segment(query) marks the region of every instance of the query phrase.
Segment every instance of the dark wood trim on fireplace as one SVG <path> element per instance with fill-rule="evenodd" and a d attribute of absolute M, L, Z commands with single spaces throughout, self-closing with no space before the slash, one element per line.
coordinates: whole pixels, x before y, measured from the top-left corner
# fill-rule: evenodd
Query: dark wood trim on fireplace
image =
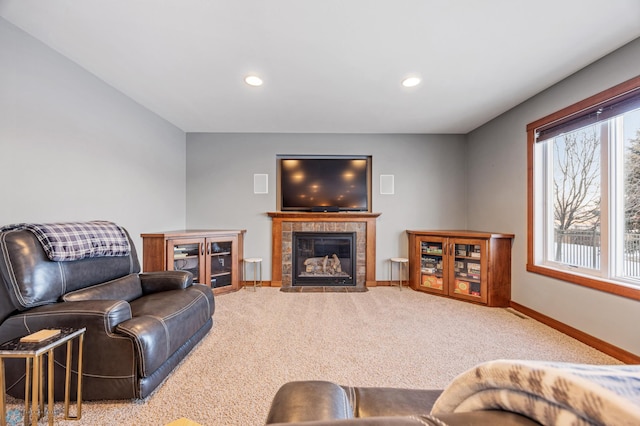
<path fill-rule="evenodd" d="M 376 223 L 377 217 L 382 213 L 356 212 L 341 212 L 337 213 L 327 212 L 318 213 L 312 212 L 269 212 L 266 214 L 272 218 L 272 274 L 271 285 L 277 287 L 282 287 L 282 222 L 364 222 L 366 225 L 366 266 L 365 285 L 368 287 L 376 287 Z"/>

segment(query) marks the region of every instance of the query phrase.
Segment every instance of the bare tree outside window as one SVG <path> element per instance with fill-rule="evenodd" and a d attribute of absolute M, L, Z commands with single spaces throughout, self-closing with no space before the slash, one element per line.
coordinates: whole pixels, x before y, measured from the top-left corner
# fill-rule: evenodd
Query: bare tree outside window
<path fill-rule="evenodd" d="M 626 148 L 625 159 L 625 221 L 627 232 L 640 232 L 640 129 L 637 129 L 635 138 L 630 139 Z"/>
<path fill-rule="evenodd" d="M 556 137 L 554 141 L 553 207 L 554 211 L 555 243 L 555 260 L 563 263 L 590 268 L 598 267 L 600 242 L 599 237 L 600 215 L 600 150 L 599 125 L 587 127 Z"/>
<path fill-rule="evenodd" d="M 625 179 L 624 185 L 625 217 L 624 254 L 625 258 L 623 276 L 636 278 L 640 278 L 640 129 L 636 129 L 635 134 L 635 138 L 628 139 L 625 149 L 624 173 Z M 640 120 L 640 110 L 636 110 L 635 115 L 637 120 Z M 630 123 L 634 120 L 628 120 Z"/>

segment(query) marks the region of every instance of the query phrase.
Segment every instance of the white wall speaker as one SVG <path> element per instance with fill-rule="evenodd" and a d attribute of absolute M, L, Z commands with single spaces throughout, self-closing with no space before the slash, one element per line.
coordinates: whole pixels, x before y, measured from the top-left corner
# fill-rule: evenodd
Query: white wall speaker
<path fill-rule="evenodd" d="M 393 195 L 394 193 L 394 175 L 380 175 L 380 194 L 385 195 Z"/>
<path fill-rule="evenodd" d="M 268 192 L 268 174 L 254 174 L 254 194 L 267 194 Z"/>

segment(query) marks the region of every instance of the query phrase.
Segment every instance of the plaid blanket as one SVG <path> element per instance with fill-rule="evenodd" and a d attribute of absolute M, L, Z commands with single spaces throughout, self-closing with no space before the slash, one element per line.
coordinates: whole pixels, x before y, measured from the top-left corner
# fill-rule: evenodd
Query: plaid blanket
<path fill-rule="evenodd" d="M 529 361 L 518 361 L 498 360 L 481 364 L 458 376 L 445 390 L 434 404 L 431 414 L 435 415 L 447 413 L 497 409 L 516 412 L 545 425 L 640 425 L 640 365 L 594 365 Z"/>
<path fill-rule="evenodd" d="M 71 261 L 86 258 L 108 256 L 126 256 L 130 254 L 131 249 L 127 235 L 123 228 L 111 222 L 105 221 L 91 221 L 89 222 L 77 222 L 38 224 L 23 223 L 8 225 L 0 228 L 0 232 L 16 230 L 27 230 L 33 232 L 40 242 L 49 259 L 53 261 Z"/>

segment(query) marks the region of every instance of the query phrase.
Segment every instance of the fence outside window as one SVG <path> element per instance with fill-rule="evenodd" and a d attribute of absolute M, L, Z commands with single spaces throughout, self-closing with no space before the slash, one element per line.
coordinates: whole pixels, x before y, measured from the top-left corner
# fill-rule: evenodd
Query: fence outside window
<path fill-rule="evenodd" d="M 556 261 L 570 265 L 593 269 L 600 269 L 600 232 L 591 230 L 555 230 L 555 253 Z M 635 278 L 640 278 L 640 233 L 626 233 L 624 237 L 624 248 L 623 271 L 624 277 Z"/>

